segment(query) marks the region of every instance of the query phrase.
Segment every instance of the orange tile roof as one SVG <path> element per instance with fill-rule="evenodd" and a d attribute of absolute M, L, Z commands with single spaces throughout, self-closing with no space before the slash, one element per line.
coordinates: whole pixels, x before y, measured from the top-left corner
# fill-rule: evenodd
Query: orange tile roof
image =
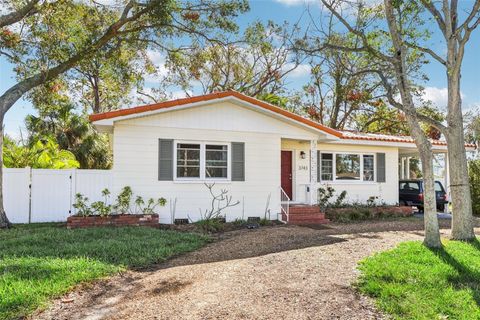
<path fill-rule="evenodd" d="M 411 143 L 415 143 L 415 141 L 412 137 L 408 136 L 399 136 L 379 134 L 366 133 L 360 132 L 344 131 L 340 131 L 342 134 L 342 139 L 361 140 L 379 141 L 390 142 Z M 447 146 L 447 142 L 443 140 L 435 140 L 430 140 L 433 145 Z M 476 148 L 476 144 L 466 143 L 465 146 L 466 147 Z"/>
<path fill-rule="evenodd" d="M 202 102 L 229 97 L 234 97 L 262 108 L 286 117 L 327 133 L 342 139 L 353 140 L 364 140 L 390 142 L 411 143 L 415 142 L 413 138 L 406 136 L 397 136 L 362 133 L 355 133 L 347 131 L 339 131 L 323 125 L 273 105 L 233 90 L 218 92 L 203 95 L 167 101 L 154 104 L 146 105 L 125 109 L 90 115 L 89 118 L 92 122 L 124 116 L 132 115 L 152 111 L 164 109 L 195 103 Z M 438 140 L 432 140 L 432 144 L 437 145 L 447 145 L 446 141 Z M 476 147 L 476 144 L 466 144 L 465 147 Z"/>

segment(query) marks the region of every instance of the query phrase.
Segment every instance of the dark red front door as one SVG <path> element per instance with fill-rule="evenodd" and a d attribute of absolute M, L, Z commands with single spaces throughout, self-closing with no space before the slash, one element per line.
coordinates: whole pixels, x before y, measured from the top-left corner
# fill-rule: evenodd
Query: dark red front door
<path fill-rule="evenodd" d="M 281 151 L 281 186 L 290 199 L 292 199 L 292 151 Z"/>

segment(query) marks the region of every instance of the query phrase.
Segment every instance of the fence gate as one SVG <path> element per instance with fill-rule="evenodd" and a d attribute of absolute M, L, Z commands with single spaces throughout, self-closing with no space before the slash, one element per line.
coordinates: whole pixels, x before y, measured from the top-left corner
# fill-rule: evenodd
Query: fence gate
<path fill-rule="evenodd" d="M 56 222 L 65 221 L 70 214 L 72 207 L 72 176 L 73 170 L 32 169 L 31 186 L 31 222 Z"/>
<path fill-rule="evenodd" d="M 3 184 L 4 208 L 11 223 L 29 223 L 30 197 L 30 168 L 3 168 Z"/>

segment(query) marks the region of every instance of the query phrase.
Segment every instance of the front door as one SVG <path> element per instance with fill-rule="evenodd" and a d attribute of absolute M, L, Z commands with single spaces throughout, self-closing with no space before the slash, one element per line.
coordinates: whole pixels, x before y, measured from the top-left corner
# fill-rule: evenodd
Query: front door
<path fill-rule="evenodd" d="M 291 200 L 292 198 L 292 151 L 283 151 L 282 149 L 281 154 L 281 186 L 284 191 L 288 196 Z"/>

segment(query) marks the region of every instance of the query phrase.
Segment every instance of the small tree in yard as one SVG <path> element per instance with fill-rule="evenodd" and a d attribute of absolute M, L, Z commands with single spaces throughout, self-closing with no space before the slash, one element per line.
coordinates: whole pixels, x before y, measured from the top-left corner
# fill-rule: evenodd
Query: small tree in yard
<path fill-rule="evenodd" d="M 206 183 L 204 184 L 208 189 L 211 196 L 211 205 L 209 209 L 205 209 L 203 213 L 200 208 L 200 215 L 202 220 L 209 220 L 221 218 L 223 213 L 225 209 L 238 205 L 241 201 L 233 201 L 233 197 L 228 195 L 228 190 L 222 189 L 217 195 L 213 190 L 215 183 L 210 184 Z"/>
<path fill-rule="evenodd" d="M 211 35 L 217 31 L 226 32 L 236 31 L 237 27 L 232 18 L 248 9 L 248 4 L 242 0 L 229 0 L 225 1 L 207 0 L 199 2 L 190 2 L 179 0 L 154 0 L 117 2 L 113 5 L 107 5 L 93 1 L 53 1 L 33 0 L 22 2 L 14 0 L 2 0 L 2 12 L 0 16 L 0 56 L 15 66 L 19 81 L 0 95 L 0 150 L 3 144 L 3 122 L 6 112 L 23 96 L 36 87 L 46 84 L 90 58 L 109 58 L 126 45 L 143 47 L 150 46 L 159 50 L 170 48 L 166 40 L 176 37 L 180 38 L 183 46 L 185 38 L 194 38 L 198 41 L 211 39 L 216 37 Z M 0 227 L 8 227 L 10 223 L 3 207 L 3 194 L 0 184 Z M 2 158 L 0 154 L 0 182 L 2 179 Z M 102 50 L 100 57 L 96 54 Z"/>

